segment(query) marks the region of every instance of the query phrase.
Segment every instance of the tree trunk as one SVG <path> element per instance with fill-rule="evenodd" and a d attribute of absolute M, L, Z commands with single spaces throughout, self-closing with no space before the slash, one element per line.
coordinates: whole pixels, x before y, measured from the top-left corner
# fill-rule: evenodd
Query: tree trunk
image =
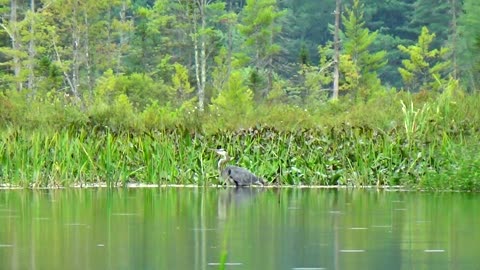
<path fill-rule="evenodd" d="M 20 76 L 21 71 L 21 67 L 20 58 L 18 57 L 16 52 L 20 51 L 20 44 L 17 26 L 17 0 L 11 0 L 10 21 L 11 26 L 12 24 L 11 31 L 11 36 L 10 34 L 12 44 L 12 48 L 14 52 L 13 59 L 13 66 L 12 66 L 14 74 L 15 83 L 17 91 L 21 91 L 23 87 Z"/>
<path fill-rule="evenodd" d="M 335 19 L 334 43 L 334 73 L 333 92 L 332 99 L 338 99 L 339 87 L 339 65 L 340 63 L 339 58 L 340 52 L 339 54 L 340 49 L 339 32 L 340 22 L 341 4 L 341 0 L 336 0 Z"/>
<path fill-rule="evenodd" d="M 204 37 L 202 32 L 202 35 L 203 36 L 200 36 L 201 43 L 200 60 L 201 70 L 200 83 L 201 87 L 199 87 L 199 110 L 202 111 L 204 110 L 205 89 L 206 81 L 206 61 L 207 63 L 206 54 L 206 42 Z M 202 4 L 200 8 L 201 24 L 201 28 L 203 33 L 206 28 L 206 16 L 205 12 L 206 6 L 206 0 L 201 0 Z"/>
<path fill-rule="evenodd" d="M 457 54 L 458 29 L 457 28 L 457 0 L 450 0 L 452 16 L 451 19 L 451 50 L 452 65 L 453 65 L 452 75 L 454 79 L 457 79 L 458 75 Z"/>
<path fill-rule="evenodd" d="M 85 39 L 84 44 L 85 42 L 85 62 L 86 74 L 87 78 L 86 79 L 88 90 L 90 95 L 93 95 L 93 91 L 94 85 L 95 84 L 94 79 L 92 75 L 92 70 L 90 52 L 90 43 L 89 34 L 90 30 L 88 11 L 84 9 L 85 36 L 84 39 Z"/>
<path fill-rule="evenodd" d="M 266 98 L 272 89 L 273 87 L 273 58 L 272 54 L 269 53 L 268 55 L 267 66 L 267 88 L 264 94 L 263 95 L 263 99 L 267 99 Z M 270 44 L 274 44 L 274 38 L 273 29 L 270 33 Z"/>
<path fill-rule="evenodd" d="M 227 60 L 226 58 L 227 71 L 226 78 L 223 80 L 228 83 L 232 68 L 232 66 L 233 46 L 233 34 L 236 23 L 236 22 L 229 21 L 227 27 Z M 229 3 L 228 12 L 233 12 L 233 8 L 231 0 Z"/>
<path fill-rule="evenodd" d="M 35 36 L 34 26 L 35 14 L 35 0 L 31 0 L 31 4 L 30 7 L 31 11 L 30 26 L 30 38 L 28 52 L 28 79 L 27 86 L 29 90 L 32 94 L 36 94 L 34 92 L 34 82 L 35 76 L 34 72 L 35 50 Z"/>
<path fill-rule="evenodd" d="M 200 81 L 200 74 L 199 57 L 198 32 L 197 19 L 195 15 L 193 17 L 193 34 L 192 34 L 194 50 L 195 73 L 195 74 L 197 89 L 198 96 L 200 96 L 200 91 L 201 93 L 200 86 L 201 88 Z M 192 13 L 196 14 L 196 10 Z M 199 107 L 200 105 L 200 97 L 199 99 Z"/>
<path fill-rule="evenodd" d="M 126 22 L 127 0 L 122 0 L 122 5 L 120 13 L 120 19 L 122 26 L 119 31 L 119 46 L 117 52 L 116 75 L 117 73 L 118 75 L 121 71 L 122 67 L 121 62 L 122 64 L 122 59 L 124 47 L 126 43 L 125 32 L 124 34 L 123 27 L 125 26 Z"/>
<path fill-rule="evenodd" d="M 78 0 L 75 0 L 73 4 L 72 21 L 72 49 L 72 86 L 71 90 L 73 95 L 77 98 L 79 98 L 78 85 L 79 87 L 79 59 L 80 51 L 79 53 L 80 47 L 80 36 L 77 17 L 78 7 Z"/>
<path fill-rule="evenodd" d="M 193 24 L 194 27 L 193 32 L 194 30 L 193 36 L 195 60 L 195 68 L 197 85 L 198 101 L 198 108 L 200 111 L 204 111 L 205 88 L 206 80 L 206 45 L 204 35 L 204 31 L 206 27 L 206 20 L 205 16 L 206 0 L 198 0 L 197 2 L 198 12 L 194 11 Z M 199 32 L 197 18 L 194 14 L 199 14 L 200 18 L 200 30 Z"/>

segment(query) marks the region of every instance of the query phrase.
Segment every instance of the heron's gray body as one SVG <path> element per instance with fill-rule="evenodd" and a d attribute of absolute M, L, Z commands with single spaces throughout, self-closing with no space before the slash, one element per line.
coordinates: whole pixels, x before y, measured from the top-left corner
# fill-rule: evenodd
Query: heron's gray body
<path fill-rule="evenodd" d="M 263 185 L 264 183 L 262 179 L 258 177 L 248 170 L 244 168 L 236 166 L 226 166 L 226 164 L 230 159 L 227 152 L 221 149 L 216 150 L 217 154 L 222 156 L 218 163 L 218 167 L 221 177 L 233 184 L 237 186 L 249 186 L 253 184 L 258 184 Z"/>
<path fill-rule="evenodd" d="M 259 184 L 263 185 L 263 180 L 258 177 L 248 170 L 244 168 L 236 166 L 227 166 L 222 170 L 221 171 L 221 176 L 237 186 L 248 186 L 254 184 Z"/>

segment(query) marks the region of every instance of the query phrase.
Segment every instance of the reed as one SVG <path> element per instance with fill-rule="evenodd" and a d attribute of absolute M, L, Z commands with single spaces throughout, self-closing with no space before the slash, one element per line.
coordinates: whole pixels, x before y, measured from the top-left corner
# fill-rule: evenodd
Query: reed
<path fill-rule="evenodd" d="M 10 128 L 1 133 L 0 183 L 29 187 L 48 187 L 93 184 L 101 182 L 113 187 L 130 182 L 170 184 L 186 184 L 209 185 L 219 183 L 216 167 L 217 158 L 209 148 L 225 147 L 233 157 L 232 162 L 250 169 L 273 184 L 288 185 L 351 185 L 356 186 L 381 185 L 475 190 L 479 189 L 478 180 L 471 179 L 475 174 L 467 164 L 477 160 L 478 153 L 471 151 L 465 154 L 462 150 L 466 148 L 463 133 L 450 127 L 439 126 L 435 119 L 431 120 L 431 110 L 427 108 L 416 110 L 405 105 L 405 121 L 403 126 L 386 131 L 362 126 L 340 125 L 327 128 L 284 131 L 269 127 L 262 127 L 206 134 L 179 128 L 175 129 L 142 133 L 118 132 L 106 129 L 67 129 L 56 131 L 27 130 Z M 455 174 L 468 179 L 459 184 L 438 176 Z M 463 168 L 462 173 L 454 174 L 456 168 Z M 475 140 L 471 139 L 468 143 L 473 145 Z"/>

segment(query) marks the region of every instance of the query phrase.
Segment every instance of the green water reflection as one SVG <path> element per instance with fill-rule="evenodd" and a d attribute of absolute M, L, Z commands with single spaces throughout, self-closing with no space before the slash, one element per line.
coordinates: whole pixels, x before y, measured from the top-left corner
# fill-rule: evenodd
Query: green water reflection
<path fill-rule="evenodd" d="M 0 190 L 0 269 L 218 269 L 222 254 L 226 253 L 227 269 L 470 269 L 479 269 L 480 261 L 480 198 L 477 194 L 394 192 L 363 190 L 282 189 L 220 189 L 166 188 L 162 189 L 82 189 L 32 191 L 20 190 Z"/>

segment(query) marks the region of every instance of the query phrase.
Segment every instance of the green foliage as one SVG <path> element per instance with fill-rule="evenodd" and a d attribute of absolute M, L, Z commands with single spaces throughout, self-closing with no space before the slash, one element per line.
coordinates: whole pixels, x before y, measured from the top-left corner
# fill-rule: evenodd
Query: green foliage
<path fill-rule="evenodd" d="M 134 113 L 134 108 L 132 104 L 127 95 L 121 94 L 115 98 L 114 102 L 110 108 L 113 115 L 110 118 L 110 122 L 107 126 L 113 126 L 118 127 L 122 129 L 135 128 L 135 124 L 136 120 Z"/>
<path fill-rule="evenodd" d="M 239 121 L 241 124 L 253 109 L 253 92 L 245 85 L 245 81 L 241 73 L 235 70 L 231 75 L 228 81 L 226 89 L 219 93 L 217 97 L 213 99 L 210 108 L 213 115 L 219 122 L 220 126 L 228 127 L 237 126 Z"/>
<path fill-rule="evenodd" d="M 57 62 L 51 61 L 48 57 L 44 57 L 39 59 L 37 63 L 38 67 L 36 71 L 38 82 L 36 83 L 37 87 L 37 91 L 43 93 L 50 91 L 57 91 L 61 89 L 63 84 L 63 75 L 61 71 L 60 67 Z"/>
<path fill-rule="evenodd" d="M 438 123 L 440 115 L 438 114 L 432 113 L 432 109 L 428 103 L 425 103 L 422 108 L 418 109 L 414 109 L 413 102 L 411 102 L 408 107 L 402 100 L 402 111 L 404 115 L 404 123 L 405 133 L 407 141 L 422 140 L 426 140 L 428 135 L 433 133 L 435 128 L 437 128 L 431 123 Z"/>
<path fill-rule="evenodd" d="M 406 47 L 402 45 L 398 47 L 401 51 L 409 55 L 409 59 L 402 60 L 403 68 L 398 69 L 408 89 L 412 91 L 423 91 L 421 90 L 440 92 L 444 90 L 443 85 L 446 81 L 446 72 L 451 64 L 451 61 L 442 58 L 448 53 L 448 48 L 430 49 L 430 46 L 435 37 L 435 34 L 430 34 L 427 27 L 423 27 L 420 35 L 417 44 Z"/>
<path fill-rule="evenodd" d="M 204 43 L 207 97 L 215 96 L 219 88 L 213 85 L 213 71 L 218 63 L 211 60 L 225 47 L 223 67 L 227 78 L 231 69 L 251 66 L 251 87 L 257 101 L 264 102 L 275 83 L 275 78 L 282 80 L 303 97 L 316 89 L 305 89 L 301 76 L 297 76 L 299 62 L 315 68 L 321 60 L 314 52 L 318 46 L 327 46 L 331 37 L 327 27 L 332 21 L 331 11 L 335 2 L 306 0 L 290 1 L 260 0 L 252 1 L 204 1 L 200 2 L 159 0 L 151 1 L 58 1 L 32 11 L 29 1 L 17 2 L 17 16 L 10 18 L 9 4 L 5 1 L 0 39 L 0 72 L 5 89 L 27 89 L 31 95 L 44 94 L 50 91 L 68 92 L 83 101 L 88 98 L 109 69 L 117 76 L 145 75 L 156 82 L 162 81 L 168 84 L 174 71 L 172 63 L 176 62 L 187 68 L 190 74 L 195 70 L 195 51 L 199 52 Z M 475 1 L 405 0 L 377 1 L 347 1 L 344 21 L 345 38 L 342 44 L 350 59 L 361 71 L 356 85 L 350 80 L 348 89 L 367 99 L 381 87 L 379 78 L 385 83 L 402 88 L 399 72 L 401 52 L 396 47 L 411 45 L 421 32 L 421 26 L 428 25 L 437 36 L 430 46 L 437 48 L 440 44 L 453 50 L 444 56 L 452 59 L 453 68 L 460 71 L 461 85 L 468 85 L 471 91 L 478 84 L 477 45 L 478 30 L 476 16 L 478 9 Z M 128 95 L 134 106 L 145 107 L 149 102 L 148 95 Z M 388 65 L 379 59 L 361 56 L 366 45 L 370 56 L 378 56 L 383 49 L 388 49 Z M 168 102 L 163 96 L 153 95 L 162 105 Z M 191 84 L 196 80 L 201 76 L 191 76 Z"/>
<path fill-rule="evenodd" d="M 432 41 L 431 46 L 435 48 L 443 47 L 447 47 L 447 41 L 448 41 L 451 29 L 451 13 L 458 12 L 457 7 L 452 8 L 451 3 L 453 1 L 433 0 L 416 0 L 413 5 L 414 11 L 411 19 L 410 26 L 417 36 L 421 34 L 423 27 L 428 25 L 429 30 L 433 33 L 435 33 L 436 39 Z M 461 1 L 457 1 L 459 4 Z"/>
<path fill-rule="evenodd" d="M 353 92 L 357 91 L 360 85 L 359 82 L 361 75 L 358 70 L 356 65 L 351 56 L 347 54 L 341 54 L 340 57 L 340 66 L 341 78 L 342 80 L 340 85 L 339 90 L 343 92 Z"/>
<path fill-rule="evenodd" d="M 31 11 L 30 1 L 3 2 L 0 26 L 0 126 L 5 129 L 54 132 L 68 128 L 72 131 L 96 129 L 110 153 L 99 154 L 99 161 L 87 150 L 82 166 L 102 175 L 102 179 L 129 179 L 136 170 L 148 170 L 148 182 L 167 176 L 200 178 L 199 173 L 186 169 L 177 173 L 172 169 L 177 151 L 168 138 L 154 146 L 169 149 L 165 152 L 148 151 L 150 141 L 126 141 L 141 144 L 145 153 L 167 160 L 163 165 L 148 164 L 134 169 L 129 167 L 131 153 L 114 137 L 121 132 L 136 133 L 179 129 L 206 132 L 264 126 L 272 126 L 281 130 L 318 129 L 326 126 L 337 128 L 335 136 L 355 138 L 359 141 L 377 141 L 379 146 L 333 140 L 322 132 L 309 134 L 334 143 L 335 154 L 350 155 L 351 159 L 319 161 L 312 155 L 310 161 L 295 160 L 294 164 L 274 162 L 261 165 L 261 170 L 267 171 L 285 167 L 285 183 L 306 183 L 313 180 L 301 180 L 303 176 L 328 175 L 326 183 L 370 183 L 375 175 L 386 181 L 401 182 L 402 177 L 415 184 L 429 175 L 442 171 L 441 164 L 459 165 L 449 159 L 450 151 L 462 153 L 460 137 L 474 137 L 479 125 L 478 96 L 465 94 L 463 89 L 478 89 L 479 80 L 479 33 L 478 6 L 475 1 L 401 0 L 384 1 L 356 0 L 347 3 L 343 15 L 342 54 L 340 58 L 342 96 L 335 102 L 327 102 L 332 81 L 332 46 L 327 25 L 332 22 L 333 1 L 298 0 L 294 1 L 258 0 L 236 1 L 69 1 L 55 1 Z M 30 162 L 28 168 L 10 175 L 30 178 L 42 185 L 50 185 L 43 178 L 48 172 L 41 172 L 47 162 L 28 155 L 40 153 L 50 139 L 37 134 L 29 141 L 33 146 L 31 151 L 16 159 L 20 165 L 22 158 Z M 197 110 L 197 100 L 204 88 L 207 111 Z M 380 137 L 369 131 L 358 131 L 357 127 L 395 134 L 390 137 Z M 69 177 L 68 173 L 58 171 L 63 165 L 47 167 L 56 173 L 54 178 Z M 387 88 L 382 82 L 419 93 L 414 95 Z M 72 137 L 58 133 L 52 141 L 64 143 Z M 287 157 L 293 149 L 277 149 L 277 157 Z M 204 162 L 182 153 L 182 161 L 196 163 Z M 16 19 L 9 9 L 11 3 L 17 3 Z M 269 133 L 290 140 L 297 135 Z M 384 172 L 386 167 L 399 174 L 392 181 L 390 172 Z M 328 170 L 315 167 L 314 161 L 324 164 Z M 422 25 L 428 25 L 436 35 L 429 33 Z M 260 162 L 252 158 L 238 162 Z M 115 159 L 129 160 L 111 165 Z M 67 148 L 61 155 L 73 155 Z M 367 157 L 360 157 L 361 152 L 372 154 Z M 257 141 L 251 140 L 246 145 L 256 145 Z M 376 167 L 383 169 L 375 172 L 369 165 Z M 401 63 L 401 54 L 409 56 Z M 458 165 L 466 173 L 470 169 Z M 275 160 L 273 147 L 270 158 Z M 112 134 L 103 138 L 104 132 Z"/>
<path fill-rule="evenodd" d="M 304 77 L 303 78 L 304 84 L 304 103 L 307 107 L 314 106 L 320 102 L 325 102 L 328 96 L 329 87 L 333 80 L 331 74 L 332 72 L 333 62 L 331 59 L 332 50 L 331 48 L 331 44 L 324 46 L 318 46 L 318 53 L 320 56 L 319 66 L 313 66 L 305 64 L 301 66 L 300 76 Z"/>
<path fill-rule="evenodd" d="M 480 7 L 477 1 L 473 0 L 465 0 L 463 7 L 463 12 L 460 16 L 459 31 L 461 34 L 461 38 L 457 40 L 458 49 L 459 65 L 462 80 L 462 84 L 466 85 L 470 91 L 476 91 L 480 83 L 480 18 L 478 15 L 480 11 Z"/>
<path fill-rule="evenodd" d="M 279 25 L 275 23 L 282 15 L 284 13 L 276 11 L 277 7 L 276 0 L 247 0 L 241 19 L 242 23 L 239 27 L 240 32 L 246 37 L 245 45 L 252 47 L 257 56 L 262 58 L 267 57 L 273 54 L 278 53 L 279 47 L 273 43 L 274 35 L 280 31 Z M 258 61 L 259 59 L 254 59 Z"/>
<path fill-rule="evenodd" d="M 277 1 L 281 11 L 283 9 L 285 13 L 280 19 L 282 26 L 281 38 L 278 42 L 282 49 L 279 56 L 283 59 L 276 68 L 276 72 L 283 74 L 290 70 L 288 65 L 282 64 L 283 62 L 294 63 L 299 62 L 303 64 L 312 64 L 317 63 L 318 57 L 316 54 L 318 49 L 319 44 L 326 44 L 331 40 L 331 36 L 328 30 L 328 24 L 333 22 L 330 14 L 335 8 L 335 1 L 308 1 L 298 0 L 296 1 Z M 302 55 L 307 62 L 301 61 Z"/>
<path fill-rule="evenodd" d="M 278 21 L 286 12 L 278 11 L 277 0 L 247 0 L 244 8 L 242 11 L 238 28 L 244 39 L 243 45 L 246 51 L 247 58 L 250 59 L 250 64 L 254 66 L 251 72 L 251 76 L 250 80 L 252 89 L 254 92 L 257 100 L 266 97 L 271 89 L 273 83 L 272 79 L 273 75 L 273 58 L 280 53 L 281 48 L 276 42 L 276 36 L 281 32 L 281 26 Z M 264 83 L 261 82 L 264 76 Z"/>
<path fill-rule="evenodd" d="M 126 95 L 136 108 L 142 110 L 147 105 L 150 100 L 161 100 L 165 102 L 168 97 L 167 87 L 162 82 L 156 83 L 152 78 L 145 74 L 134 73 L 129 75 L 115 75 L 112 69 L 108 69 L 98 80 L 97 86 L 94 90 L 94 97 L 97 102 L 105 102 L 107 105 L 112 104 L 117 97 L 122 94 Z"/>
<path fill-rule="evenodd" d="M 230 73 L 231 68 L 228 57 L 229 57 L 227 48 L 223 47 L 219 51 L 218 55 L 214 59 L 215 65 L 212 72 L 212 88 L 210 94 L 212 96 L 216 96 L 220 92 L 227 87 L 227 84 Z"/>
<path fill-rule="evenodd" d="M 96 90 L 94 91 L 96 99 L 105 101 L 110 102 L 117 96 L 122 93 L 121 92 L 120 90 L 116 88 L 116 77 L 113 72 L 113 70 L 109 69 L 103 75 L 103 76 L 98 79 L 98 82 Z"/>
<path fill-rule="evenodd" d="M 451 143 L 441 157 L 442 158 L 454 162 L 442 164 L 445 167 L 442 173 L 429 172 L 419 183 L 419 188 L 430 190 L 446 190 L 469 191 L 480 192 L 480 173 L 479 150 L 477 144 L 472 142 L 468 142 L 461 144 L 455 143 Z M 468 148 L 464 146 L 468 144 Z"/>
<path fill-rule="evenodd" d="M 169 92 L 169 98 L 176 100 L 180 99 L 180 101 L 188 99 L 188 96 L 192 93 L 194 89 L 190 86 L 188 71 L 183 65 L 176 63 L 174 66 L 175 72 L 172 78 L 172 86 Z"/>
<path fill-rule="evenodd" d="M 141 119 L 145 126 L 146 130 L 156 130 L 162 128 L 171 128 L 175 127 L 175 124 L 181 122 L 181 119 L 179 119 L 177 111 L 172 109 L 170 106 L 160 106 L 156 100 L 149 105 L 145 109 L 141 114 Z"/>
<path fill-rule="evenodd" d="M 117 77 L 116 86 L 120 92 L 126 95 L 131 101 L 135 108 L 142 109 L 146 107 L 148 100 L 161 100 L 165 98 L 164 92 L 166 87 L 162 82 L 156 82 L 149 76 L 145 74 L 133 73 L 128 75 L 121 75 Z"/>
<path fill-rule="evenodd" d="M 220 146 L 227 147 L 234 158 L 231 162 L 249 168 L 255 168 L 255 172 L 269 181 L 282 185 L 335 185 L 339 184 L 359 186 L 372 185 L 401 185 L 408 187 L 447 189 L 478 190 L 479 184 L 476 175 L 478 152 L 473 148 L 467 152 L 462 138 L 467 129 L 451 130 L 451 126 L 438 125 L 438 113 L 425 107 L 419 110 L 406 108 L 404 113 L 405 129 L 400 125 L 389 130 L 378 129 L 366 126 L 338 125 L 327 128 L 295 129 L 284 131 L 269 127 L 262 127 L 210 133 L 192 133 L 178 128 L 157 132 L 135 133 L 103 127 L 91 129 L 74 129 L 49 132 L 6 128 L 0 135 L 0 182 L 29 187 L 84 185 L 101 182 L 112 186 L 132 182 L 155 183 L 176 183 L 204 185 L 217 183 L 216 161 L 218 157 L 207 149 Z M 128 101 L 120 96 L 117 104 L 128 107 Z M 308 114 L 294 110 L 299 120 Z M 445 174 L 458 177 L 446 179 Z"/>
<path fill-rule="evenodd" d="M 167 15 L 165 9 L 166 1 L 155 1 L 155 5 L 152 8 L 140 6 L 134 10 L 135 22 L 136 26 L 134 29 L 131 42 L 132 48 L 126 57 L 128 71 L 133 72 L 145 73 L 149 74 L 156 71 L 156 64 L 165 56 L 166 52 L 161 49 L 163 44 L 165 48 L 169 44 L 170 40 L 162 31 L 173 19 L 172 15 Z"/>
<path fill-rule="evenodd" d="M 19 92 L 15 91 L 11 92 L 0 95 L 0 104 L 2 105 L 0 122 L 0 126 L 10 126 L 21 127 L 31 129 L 41 128 L 46 129 L 55 129 L 62 128 L 69 125 L 84 125 L 87 121 L 87 116 L 80 109 L 76 99 L 67 94 L 51 91 L 45 94 L 32 97 L 25 91 Z"/>
<path fill-rule="evenodd" d="M 299 97 L 300 91 L 294 91 L 298 89 L 294 86 L 292 86 L 290 81 L 285 80 L 275 77 L 275 80 L 272 86 L 272 90 L 269 93 L 267 97 L 267 104 L 274 104 L 281 107 L 281 104 L 297 104 Z"/>
<path fill-rule="evenodd" d="M 174 107 L 179 107 L 181 111 L 187 112 L 195 109 L 196 102 L 196 98 L 193 94 L 195 89 L 190 85 L 188 71 L 185 67 L 180 64 L 176 63 L 174 66 L 175 72 L 172 76 L 172 85 L 169 89 L 168 94 L 168 99 Z"/>
<path fill-rule="evenodd" d="M 344 90 L 348 90 L 353 91 L 357 100 L 366 101 L 371 97 L 377 93 L 384 90 L 381 85 L 380 80 L 377 75 L 378 70 L 387 64 L 385 59 L 386 51 L 381 51 L 374 53 L 370 53 L 370 48 L 377 36 L 378 32 L 372 32 L 365 27 L 364 16 L 364 5 L 358 0 L 354 0 L 351 8 L 346 8 L 346 15 L 342 17 L 342 22 L 345 29 L 343 35 L 343 49 L 342 54 L 347 55 L 342 57 L 341 62 L 344 78 L 347 86 L 340 86 Z"/>

